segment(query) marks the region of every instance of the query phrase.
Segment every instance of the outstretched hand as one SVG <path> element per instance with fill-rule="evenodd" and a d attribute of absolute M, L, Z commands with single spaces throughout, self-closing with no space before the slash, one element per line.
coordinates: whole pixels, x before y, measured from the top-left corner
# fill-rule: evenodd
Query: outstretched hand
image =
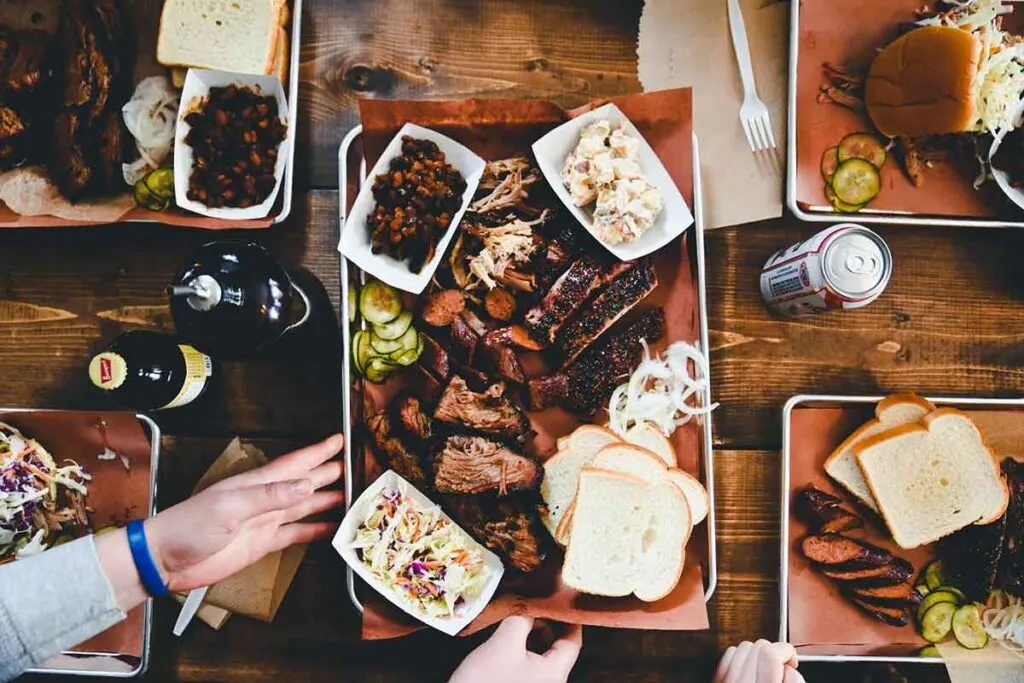
<path fill-rule="evenodd" d="M 787 643 L 772 643 L 763 639 L 754 643 L 746 641 L 737 646 L 729 647 L 723 655 L 714 679 L 714 683 L 804 683 L 804 678 L 796 670 L 797 663 L 796 652 L 793 646 Z"/>
<path fill-rule="evenodd" d="M 310 516 L 341 505 L 344 501 L 344 492 L 319 490 L 339 480 L 344 470 L 340 460 L 332 460 L 343 448 L 344 440 L 340 435 L 281 457 L 261 467 L 221 481 L 189 499 L 162 512 L 145 522 L 147 541 L 161 575 L 172 591 L 184 591 L 213 584 L 228 577 L 273 552 L 295 544 L 306 543 L 330 537 L 338 524 L 300 521 Z"/>
<path fill-rule="evenodd" d="M 505 619 L 489 639 L 474 650 L 454 672 L 449 683 L 478 683 L 482 681 L 493 683 L 565 683 L 579 655 L 582 644 L 582 626 L 574 625 L 543 654 L 534 653 L 527 649 L 527 640 L 534 628 L 534 618 L 520 616 L 513 616 Z"/>

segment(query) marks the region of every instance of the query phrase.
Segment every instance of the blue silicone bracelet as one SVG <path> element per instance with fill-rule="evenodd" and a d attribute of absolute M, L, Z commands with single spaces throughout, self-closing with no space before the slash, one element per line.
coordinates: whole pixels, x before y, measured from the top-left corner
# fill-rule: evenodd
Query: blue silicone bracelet
<path fill-rule="evenodd" d="M 169 589 L 162 579 L 150 553 L 144 530 L 144 522 L 140 520 L 133 520 L 127 526 L 127 538 L 131 554 L 143 585 L 147 592 L 154 597 L 164 597 L 169 595 Z"/>

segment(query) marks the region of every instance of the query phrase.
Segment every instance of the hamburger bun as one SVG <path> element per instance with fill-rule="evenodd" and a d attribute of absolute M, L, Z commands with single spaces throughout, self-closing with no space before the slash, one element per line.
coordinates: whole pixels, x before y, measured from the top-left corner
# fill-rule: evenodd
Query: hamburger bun
<path fill-rule="evenodd" d="M 906 136 L 911 137 L 972 131 L 976 120 L 975 83 L 982 52 L 981 42 L 970 32 L 951 27 L 927 26 L 910 31 L 893 42 L 877 55 L 870 68 L 865 85 L 865 104 L 871 120 L 881 133 L 890 137 Z"/>

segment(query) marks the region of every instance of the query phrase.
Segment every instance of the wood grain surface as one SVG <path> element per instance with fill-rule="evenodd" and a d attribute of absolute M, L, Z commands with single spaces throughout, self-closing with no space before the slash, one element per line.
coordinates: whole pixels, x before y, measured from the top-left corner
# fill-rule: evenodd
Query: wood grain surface
<path fill-rule="evenodd" d="M 894 279 L 881 299 L 864 309 L 797 321 L 772 317 L 757 293 L 759 269 L 771 253 L 816 233 L 816 227 L 786 219 L 708 233 L 707 242 L 713 395 L 722 404 L 714 416 L 720 582 L 711 605 L 712 630 L 704 633 L 652 633 L 590 629 L 573 681 L 709 681 L 721 651 L 742 639 L 776 638 L 778 626 L 779 453 L 782 404 L 800 392 L 852 394 L 907 390 L 946 395 L 1019 396 L 1024 375 L 1024 270 L 1019 266 L 1024 234 L 1012 231 L 900 227 L 880 230 L 895 255 Z M 337 145 L 355 120 L 358 97 L 435 98 L 505 96 L 544 97 L 565 105 L 638 90 L 635 49 L 642 0 L 305 0 L 296 212 L 284 226 L 243 236 L 263 243 L 316 294 L 312 323 L 252 363 L 226 365 L 207 399 L 189 408 L 156 416 L 166 434 L 160 474 L 160 504 L 165 507 L 182 499 L 233 435 L 249 437 L 274 456 L 341 428 L 338 262 Z M 145 224 L 75 230 L 0 230 L 0 406 L 94 407 L 103 403 L 86 379 L 86 360 L 103 342 L 125 329 L 171 329 L 163 289 L 192 251 L 212 235 Z M 178 606 L 161 602 L 156 610 L 150 681 L 441 681 L 480 638 L 464 640 L 424 634 L 398 641 L 369 644 L 359 641 L 359 618 L 345 596 L 343 566 L 329 546 L 312 548 L 273 625 L 235 617 L 218 633 L 196 623 L 180 640 L 170 634 Z M 803 666 L 808 681 L 860 682 L 879 669 L 849 665 Z M 941 667 L 909 667 L 903 671 L 915 681 L 947 681 Z"/>

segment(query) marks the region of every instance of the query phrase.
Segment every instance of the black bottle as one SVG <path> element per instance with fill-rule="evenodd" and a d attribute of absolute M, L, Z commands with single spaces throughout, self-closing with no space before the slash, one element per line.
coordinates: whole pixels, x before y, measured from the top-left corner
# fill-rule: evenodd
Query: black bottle
<path fill-rule="evenodd" d="M 120 405 L 137 410 L 161 410 L 187 405 L 203 394 L 213 373 L 213 365 L 210 357 L 185 344 L 180 344 L 173 336 L 145 331 L 135 331 L 122 334 L 111 342 L 106 350 L 93 357 L 89 367 L 90 380 L 98 387 L 108 392 Z"/>

